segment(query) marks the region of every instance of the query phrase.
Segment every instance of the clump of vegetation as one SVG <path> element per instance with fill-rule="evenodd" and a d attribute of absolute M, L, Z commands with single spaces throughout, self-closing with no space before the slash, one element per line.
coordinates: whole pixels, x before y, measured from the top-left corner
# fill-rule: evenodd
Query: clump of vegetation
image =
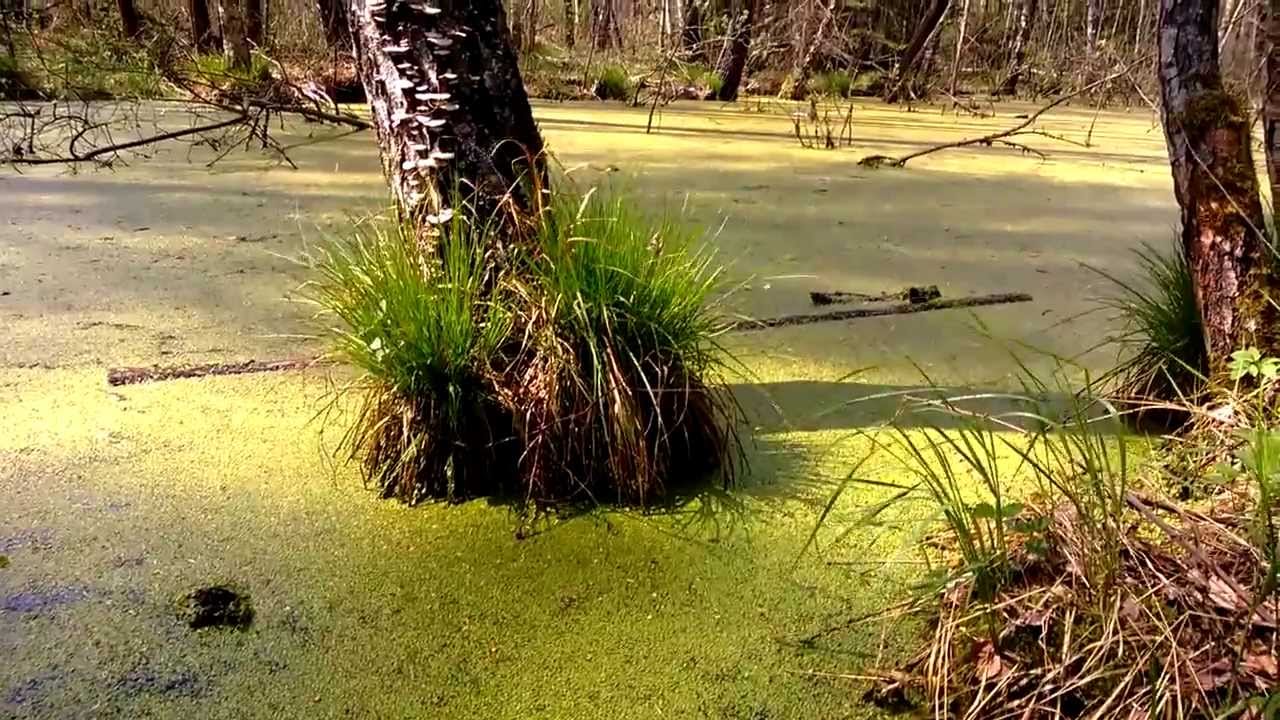
<path fill-rule="evenodd" d="M 594 88 L 594 95 L 601 100 L 630 100 L 634 85 L 626 67 L 618 64 L 606 64 L 600 70 Z"/>
<path fill-rule="evenodd" d="M 1204 510 L 1185 507 L 1148 490 L 1159 485 L 1155 466 L 1130 462 L 1130 440 L 1119 433 L 1119 413 L 1104 401 L 1077 400 L 1060 412 L 1035 412 L 1043 385 L 1024 400 L 1026 407 L 1002 414 L 977 413 L 960 401 L 926 401 L 932 413 L 942 413 L 948 428 L 890 430 L 893 439 L 878 445 L 894 454 L 917 481 L 900 489 L 894 503 L 917 498 L 936 510 L 941 529 L 926 542 L 926 558 L 941 565 L 913 607 L 933 628 L 920 652 L 884 678 L 868 695 L 873 701 L 922 704 L 938 717 L 1229 717 L 1266 704 L 1277 681 L 1278 618 L 1275 486 L 1280 474 L 1280 447 L 1262 400 L 1280 372 L 1280 364 L 1255 353 L 1238 354 L 1232 372 L 1236 378 L 1253 377 L 1253 391 L 1232 391 L 1232 406 L 1257 409 L 1240 420 L 1230 495 Z"/>
<path fill-rule="evenodd" d="M 1181 408 L 1202 392 L 1208 372 L 1208 356 L 1192 277 L 1184 254 L 1176 249 L 1166 253 L 1148 245 L 1137 252 L 1140 280 L 1136 282 L 1123 280 L 1103 270 L 1095 270 L 1114 284 L 1116 291 L 1101 301 L 1121 326 L 1121 333 L 1109 339 L 1122 353 L 1119 363 L 1101 379 L 1101 384 L 1109 394 L 1135 406 L 1138 417 L 1170 429 L 1181 424 L 1189 417 Z"/>
<path fill-rule="evenodd" d="M 387 496 L 414 502 L 428 498 L 454 500 L 482 495 L 520 493 L 531 502 L 606 499 L 646 504 L 665 496 L 676 482 L 730 464 L 736 406 L 715 380 L 727 358 L 715 338 L 726 328 L 713 309 L 721 277 L 710 256 L 693 247 L 694 237 L 675 222 L 652 222 L 618 195 L 561 192 L 537 212 L 521 246 L 496 257 L 498 229 L 493 222 L 451 222 L 428 254 L 409 228 L 363 229 L 322 249 L 309 258 L 319 274 L 305 293 L 336 323 L 329 334 L 334 356 L 362 371 L 349 390 L 358 393 L 360 408 L 343 448 L 363 464 L 366 481 Z"/>
<path fill-rule="evenodd" d="M 850 96 L 853 86 L 853 76 L 847 71 L 839 70 L 816 73 L 809 81 L 809 88 L 812 93 L 823 96 L 842 98 Z"/>
<path fill-rule="evenodd" d="M 513 312 L 503 296 L 484 297 L 484 287 L 498 282 L 484 272 L 484 253 L 489 241 L 487 228 L 454 222 L 440 239 L 438 256 L 425 254 L 408 225 L 365 223 L 348 236 L 325 245 L 310 259 L 319 276 L 306 286 L 306 295 L 327 313 L 325 318 L 338 321 L 329 334 L 333 357 L 361 371 L 358 380 L 348 388 L 359 399 L 359 410 L 343 444 L 352 457 L 362 460 L 366 482 L 383 493 L 412 503 L 428 497 L 452 500 L 495 491 L 511 460 L 502 453 L 511 436 L 511 422 L 493 391 L 493 377 L 502 370 L 502 354 L 513 330 Z"/>

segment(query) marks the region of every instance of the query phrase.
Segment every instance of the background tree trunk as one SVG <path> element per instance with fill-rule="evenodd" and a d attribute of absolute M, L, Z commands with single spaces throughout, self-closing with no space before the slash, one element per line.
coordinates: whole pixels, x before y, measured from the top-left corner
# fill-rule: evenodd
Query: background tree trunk
<path fill-rule="evenodd" d="M 244 4 L 245 33 L 247 41 L 253 46 L 259 48 L 265 48 L 265 8 L 266 0 L 243 0 Z"/>
<path fill-rule="evenodd" d="M 823 14 L 812 38 L 807 47 L 796 48 L 797 53 L 793 67 L 787 78 L 783 83 L 780 95 L 795 100 L 802 99 L 807 93 L 808 80 L 812 73 L 815 61 L 829 31 L 835 16 L 837 0 L 828 0 L 823 6 Z"/>
<path fill-rule="evenodd" d="M 592 0 L 592 26 L 591 30 L 594 47 L 598 50 L 605 50 L 621 47 L 621 31 L 618 16 L 617 0 Z"/>
<path fill-rule="evenodd" d="M 746 7 L 733 24 L 729 46 L 722 58 L 719 70 L 720 85 L 715 99 L 725 102 L 737 101 L 749 53 L 754 21 L 756 0 L 746 0 Z"/>
<path fill-rule="evenodd" d="M 1217 42 L 1218 0 L 1161 0 L 1159 43 L 1159 77 L 1163 101 L 1163 118 L 1177 201 L 1181 209 L 1181 236 L 1196 290 L 1212 373 L 1221 376 L 1232 351 L 1252 345 L 1274 355 L 1280 330 L 1280 314 L 1268 298 L 1280 300 L 1274 262 L 1262 232 L 1265 227 L 1251 150 L 1249 112 L 1241 100 L 1223 89 Z"/>
<path fill-rule="evenodd" d="M 228 65 L 232 70 L 243 71 L 248 70 L 251 65 L 251 49 L 248 39 L 243 6 L 240 0 L 228 0 L 223 7 L 222 25 L 224 50 Z"/>
<path fill-rule="evenodd" d="M 1016 95 L 1025 66 L 1026 54 L 1026 49 L 1034 24 L 1038 9 L 1037 0 L 1023 0 L 1020 4 L 1010 56 L 1011 60 L 1009 71 L 999 91 L 1003 95 Z"/>
<path fill-rule="evenodd" d="M 1094 57 L 1097 53 L 1102 14 L 1101 0 L 1086 0 L 1086 49 L 1090 58 Z"/>
<path fill-rule="evenodd" d="M 369 101 L 385 173 L 401 214 L 417 223 L 423 242 L 429 242 L 433 225 L 448 221 L 454 212 L 450 206 L 455 190 L 464 195 L 480 218 L 488 218 L 507 197 L 528 210 L 531 200 L 521 190 L 529 172 L 541 174 L 543 145 L 522 83 L 501 0 L 432 0 L 433 4 L 371 0 L 353 0 L 349 17 L 362 79 Z"/>
<path fill-rule="evenodd" d="M 206 0 L 188 0 L 188 7 L 192 29 L 192 41 L 199 53 L 213 53 L 220 51 L 221 41 L 213 32 L 209 8 Z"/>
<path fill-rule="evenodd" d="M 681 38 L 682 47 L 686 57 L 691 62 L 706 62 L 706 52 L 703 42 L 703 29 L 702 0 L 686 0 L 685 12 L 682 19 Z"/>
<path fill-rule="evenodd" d="M 120 15 L 123 34 L 129 38 L 137 38 L 141 35 L 142 29 L 142 22 L 133 0 L 116 0 L 117 7 Z"/>
<path fill-rule="evenodd" d="M 903 53 L 898 65 L 898 69 L 885 97 L 886 102 L 895 103 L 899 101 L 911 82 L 917 65 L 921 59 L 929 42 L 941 24 L 949 5 L 949 0 L 933 0 L 924 17 L 916 28 L 909 44 Z"/>
<path fill-rule="evenodd" d="M 346 0 L 318 0 L 317 5 L 320 18 L 324 27 L 327 43 L 331 50 L 341 53 L 350 53 L 353 46 L 350 28 L 348 21 L 348 4 Z"/>
<path fill-rule="evenodd" d="M 576 40 L 579 16 L 579 0 L 564 0 L 564 39 L 566 47 L 572 48 L 576 45 Z"/>

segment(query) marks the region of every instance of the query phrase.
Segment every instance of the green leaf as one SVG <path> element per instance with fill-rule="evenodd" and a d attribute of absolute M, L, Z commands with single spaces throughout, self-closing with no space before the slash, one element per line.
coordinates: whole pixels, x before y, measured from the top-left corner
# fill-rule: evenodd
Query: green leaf
<path fill-rule="evenodd" d="M 1001 514 L 1004 519 L 1014 518 L 1024 510 L 1024 506 L 1022 503 L 1015 502 L 1004 504 L 1001 509 Z"/>
<path fill-rule="evenodd" d="M 971 507 L 971 514 L 974 518 L 991 520 L 996 518 L 997 514 L 995 509 L 990 503 L 982 502 Z"/>

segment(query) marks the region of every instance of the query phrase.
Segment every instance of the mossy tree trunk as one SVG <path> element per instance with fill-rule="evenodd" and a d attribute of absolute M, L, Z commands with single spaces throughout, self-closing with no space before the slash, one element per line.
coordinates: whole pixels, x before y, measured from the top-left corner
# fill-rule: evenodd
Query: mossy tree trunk
<path fill-rule="evenodd" d="M 1163 102 L 1163 118 L 1177 201 L 1181 209 L 1181 238 L 1193 279 L 1204 330 L 1211 372 L 1220 377 L 1233 350 L 1253 345 L 1273 354 L 1280 350 L 1280 314 L 1272 300 L 1280 301 L 1280 288 L 1265 234 L 1265 224 L 1251 148 L 1249 112 L 1243 101 L 1223 88 L 1218 51 L 1218 0 L 1161 0 L 1161 21 L 1159 36 L 1159 73 Z"/>
<path fill-rule="evenodd" d="M 737 101 L 750 50 L 757 0 L 746 0 L 745 5 L 739 17 L 734 20 L 727 51 L 723 54 L 718 72 L 720 83 L 715 99 L 725 102 Z"/>
<path fill-rule="evenodd" d="M 933 0 L 917 26 L 907 47 L 900 58 L 897 71 L 889 84 L 885 99 L 887 103 L 898 103 L 909 90 L 918 65 L 921 65 L 928 45 L 938 30 L 948 9 L 950 0 Z"/>
<path fill-rule="evenodd" d="M 362 81 L 369 101 L 385 173 L 401 214 L 415 223 L 424 242 L 434 235 L 434 227 L 455 216 L 450 204 L 457 191 L 483 219 L 509 200 L 518 209 L 529 209 L 531 201 L 522 191 L 530 173 L 542 174 L 542 143 L 522 81 L 501 0 L 353 0 L 349 19 Z"/>

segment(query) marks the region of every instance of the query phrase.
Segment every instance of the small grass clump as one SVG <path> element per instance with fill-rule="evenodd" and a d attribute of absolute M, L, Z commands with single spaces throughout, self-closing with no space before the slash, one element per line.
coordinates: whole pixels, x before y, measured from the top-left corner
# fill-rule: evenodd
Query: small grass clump
<path fill-rule="evenodd" d="M 844 98 L 850 95 L 853 85 L 853 77 L 849 72 L 842 70 L 834 70 L 815 74 L 811 79 L 809 86 L 811 93 L 822 96 Z"/>
<path fill-rule="evenodd" d="M 1107 392 L 1125 402 L 1136 406 L 1138 417 L 1169 428 L 1181 425 L 1187 418 L 1186 413 L 1178 411 L 1178 406 L 1201 394 L 1208 371 L 1208 357 L 1192 278 L 1184 254 L 1177 249 L 1165 253 L 1147 245 L 1137 252 L 1140 280 L 1136 282 L 1123 280 L 1103 270 L 1094 270 L 1115 284 L 1116 292 L 1100 301 L 1121 325 L 1121 333 L 1108 340 L 1119 347 L 1122 354 L 1117 366 L 1099 380 Z"/>
<path fill-rule="evenodd" d="M 606 64 L 600 70 L 594 88 L 594 95 L 601 100 L 629 100 L 634 86 L 626 67 L 618 64 Z"/>
<path fill-rule="evenodd" d="M 362 230 L 311 257 L 318 274 L 306 294 L 337 322 L 328 333 L 335 357 L 359 369 L 360 411 L 343 447 L 363 464 L 367 481 L 387 495 L 413 502 L 426 498 L 453 499 L 518 492 L 534 503 L 595 499 L 647 504 L 669 494 L 681 480 L 727 464 L 733 443 L 734 404 L 716 380 L 725 356 L 716 339 L 725 327 L 713 309 L 721 277 L 710 256 L 692 247 L 694 237 L 675 223 L 650 221 L 621 196 L 560 191 L 535 213 L 520 242 L 498 254 L 495 223 L 452 221 L 431 252 L 424 254 L 410 229 Z"/>

